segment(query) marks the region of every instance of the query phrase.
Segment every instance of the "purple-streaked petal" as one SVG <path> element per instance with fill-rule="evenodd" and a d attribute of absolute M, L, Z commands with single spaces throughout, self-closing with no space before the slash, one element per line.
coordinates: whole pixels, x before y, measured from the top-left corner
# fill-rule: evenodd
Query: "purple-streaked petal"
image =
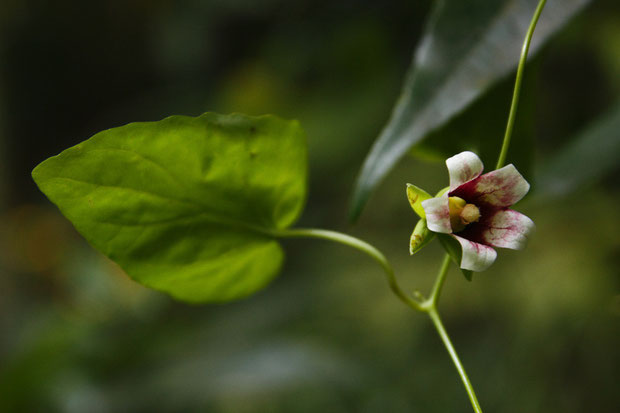
<path fill-rule="evenodd" d="M 426 215 L 427 225 L 430 230 L 434 232 L 445 233 L 451 233 L 452 230 L 450 222 L 449 205 L 449 201 L 447 196 L 443 196 L 441 197 L 428 199 L 422 202 L 422 206 Z"/>
<path fill-rule="evenodd" d="M 450 182 L 450 190 L 453 190 L 459 186 L 476 178 L 483 172 L 483 164 L 479 157 L 474 152 L 466 151 L 451 157 L 446 160 L 446 164 L 448 169 Z"/>
<path fill-rule="evenodd" d="M 456 235 L 451 236 L 460 243 L 462 250 L 462 256 L 460 266 L 460 268 L 477 272 L 485 271 L 495 260 L 497 256 L 497 252 L 491 247 L 471 241 Z"/>
<path fill-rule="evenodd" d="M 463 198 L 469 203 L 473 203 L 479 206 L 489 206 L 493 208 L 502 208 L 510 206 L 522 199 L 529 190 L 530 185 L 516 169 L 512 164 L 499 169 L 485 174 L 460 186 L 450 193 L 450 196 L 457 196 Z"/>
<path fill-rule="evenodd" d="M 535 224 L 530 218 L 514 210 L 507 209 L 497 211 L 490 217 L 484 221 L 485 228 L 481 234 L 483 242 L 491 246 L 518 250 L 524 248 L 529 236 L 535 230 Z"/>

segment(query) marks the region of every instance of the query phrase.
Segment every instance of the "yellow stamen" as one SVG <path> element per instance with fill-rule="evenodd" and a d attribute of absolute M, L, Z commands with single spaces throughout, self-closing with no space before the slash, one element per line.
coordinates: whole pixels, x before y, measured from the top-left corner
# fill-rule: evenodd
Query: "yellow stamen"
<path fill-rule="evenodd" d="M 480 213 L 479 209 L 476 205 L 472 204 L 466 204 L 461 212 L 460 216 L 461 220 L 465 225 L 469 224 L 473 222 L 477 222 L 480 218 Z"/>
<path fill-rule="evenodd" d="M 453 232 L 459 232 L 465 228 L 465 224 L 461 222 L 460 215 L 462 211 L 466 204 L 466 202 L 464 199 L 457 197 L 449 197 L 449 207 L 450 221 Z"/>
<path fill-rule="evenodd" d="M 453 232 L 458 232 L 463 230 L 469 223 L 477 222 L 480 218 L 480 212 L 478 207 L 473 204 L 467 204 L 465 200 L 459 197 L 449 197 L 449 207 L 450 221 Z"/>

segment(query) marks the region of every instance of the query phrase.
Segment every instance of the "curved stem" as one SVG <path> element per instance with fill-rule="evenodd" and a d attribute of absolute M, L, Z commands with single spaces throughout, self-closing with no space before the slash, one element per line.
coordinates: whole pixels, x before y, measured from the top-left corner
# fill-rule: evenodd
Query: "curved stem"
<path fill-rule="evenodd" d="M 429 298 L 423 301 L 419 302 L 407 295 L 398 284 L 392 267 L 382 252 L 370 244 L 352 236 L 334 231 L 320 229 L 299 228 L 270 231 L 270 235 L 277 237 L 290 238 L 316 238 L 328 240 L 352 247 L 368 255 L 380 264 L 384 270 L 390 287 L 398 298 L 414 310 L 427 313 L 431 319 L 463 382 L 475 412 L 482 413 L 481 409 L 472 386 L 437 312 L 436 308 L 451 261 L 450 256 L 446 253 Z"/>
<path fill-rule="evenodd" d="M 288 229 L 275 231 L 271 234 L 278 237 L 297 238 L 317 238 L 324 239 L 340 243 L 356 249 L 368 255 L 381 265 L 386 275 L 390 287 L 396 296 L 407 305 L 417 311 L 423 311 L 421 304 L 406 294 L 399 286 L 392 267 L 382 252 L 370 244 L 352 236 L 334 231 L 320 229 L 300 228 Z"/>
<path fill-rule="evenodd" d="M 541 13 L 546 3 L 546 0 L 540 0 L 536 9 L 525 37 L 517 70 L 514 90 L 506 129 L 502 146 L 496 167 L 496 169 L 503 167 L 505 163 L 513 129 L 518 105 L 522 79 L 525 65 L 533 33 Z"/>
<path fill-rule="evenodd" d="M 432 321 L 434 326 L 437 331 L 457 370 L 466 389 L 473 408 L 476 413 L 482 413 L 482 411 L 472 385 L 462 364 L 454 348 L 438 314 L 436 309 L 433 305 L 428 311 L 429 316 Z"/>

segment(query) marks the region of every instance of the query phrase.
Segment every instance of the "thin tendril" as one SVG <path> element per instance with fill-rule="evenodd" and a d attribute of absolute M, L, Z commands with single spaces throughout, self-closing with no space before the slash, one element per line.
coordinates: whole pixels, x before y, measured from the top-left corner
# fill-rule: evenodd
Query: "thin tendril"
<path fill-rule="evenodd" d="M 496 169 L 499 169 L 504 166 L 506 159 L 514 126 L 516 114 L 523 75 L 525 65 L 531 41 L 531 39 L 541 13 L 546 3 L 546 0 L 540 0 L 534 14 L 527 32 L 522 48 L 516 76 L 515 85 L 510 110 L 502 147 L 497 162 Z"/>
<path fill-rule="evenodd" d="M 398 298 L 407 305 L 417 311 L 424 311 L 420 303 L 406 294 L 399 285 L 396 278 L 392 267 L 382 252 L 370 244 L 352 236 L 334 231 L 319 229 L 309 229 L 300 228 L 296 229 L 290 229 L 275 231 L 271 234 L 274 236 L 292 238 L 317 238 L 324 239 L 340 243 L 349 246 L 367 254 L 381 265 L 385 273 L 389 285 L 391 289 Z"/>

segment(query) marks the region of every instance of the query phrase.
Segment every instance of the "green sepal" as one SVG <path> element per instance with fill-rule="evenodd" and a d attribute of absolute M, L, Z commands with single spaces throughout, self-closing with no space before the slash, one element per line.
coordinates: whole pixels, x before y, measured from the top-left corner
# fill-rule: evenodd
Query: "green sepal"
<path fill-rule="evenodd" d="M 420 218 L 425 219 L 425 213 L 421 203 L 426 200 L 433 197 L 425 191 L 412 184 L 407 183 L 407 197 L 412 208 Z"/>
<path fill-rule="evenodd" d="M 449 191 L 450 187 L 446 187 L 437 192 L 438 193 L 434 196 L 436 197 L 440 197 L 442 196 Z"/>
<path fill-rule="evenodd" d="M 415 227 L 410 239 L 410 256 L 416 253 L 428 244 L 434 237 L 436 234 L 428 229 L 426 220 L 423 218 L 418 221 Z"/>
<path fill-rule="evenodd" d="M 450 256 L 451 258 L 460 269 L 463 275 L 468 281 L 472 281 L 473 271 L 460 268 L 460 264 L 462 256 L 462 250 L 460 244 L 448 234 L 437 234 L 440 242 L 445 250 Z"/>

